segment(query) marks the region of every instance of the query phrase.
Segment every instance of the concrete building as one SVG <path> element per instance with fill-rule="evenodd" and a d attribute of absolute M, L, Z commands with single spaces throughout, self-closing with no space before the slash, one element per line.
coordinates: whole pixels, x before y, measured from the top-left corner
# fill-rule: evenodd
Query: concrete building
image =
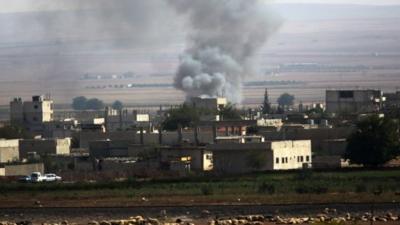
<path fill-rule="evenodd" d="M 216 98 L 204 97 L 206 98 L 200 97 L 195 97 L 190 99 L 190 101 L 194 108 L 203 108 L 211 110 L 218 110 L 226 106 L 228 103 L 226 98 Z"/>
<path fill-rule="evenodd" d="M 141 113 L 137 110 L 133 110 L 131 113 L 127 110 L 116 110 L 108 108 L 106 108 L 105 115 L 105 122 L 106 130 L 108 131 L 127 130 L 131 129 L 135 127 L 150 127 L 150 115 L 145 113 Z"/>
<path fill-rule="evenodd" d="M 0 163 L 4 163 L 18 161 L 19 159 L 19 139 L 11 140 L 0 139 Z"/>
<path fill-rule="evenodd" d="M 257 126 L 260 127 L 274 127 L 278 128 L 283 126 L 283 122 L 282 119 L 260 119 L 258 120 L 257 121 Z"/>
<path fill-rule="evenodd" d="M 45 173 L 44 164 L 42 163 L 37 163 L 35 164 L 22 164 L 10 165 L 6 165 L 2 168 L 0 168 L 0 176 L 24 176 L 29 175 L 34 172 L 39 172 L 43 174 Z"/>
<path fill-rule="evenodd" d="M 213 170 L 213 157 L 212 152 L 208 150 L 204 147 L 192 146 L 180 146 L 178 147 L 163 147 L 159 149 L 160 155 L 160 160 L 162 167 L 166 167 L 165 169 L 176 171 L 192 171 L 190 170 L 197 171 L 209 171 Z"/>
<path fill-rule="evenodd" d="M 400 108 L 400 91 L 398 91 L 394 93 L 385 93 L 384 96 L 386 99 L 385 103 L 385 107 L 390 109 L 391 108 Z"/>
<path fill-rule="evenodd" d="M 265 138 L 262 136 L 220 136 L 215 138 L 214 143 L 218 144 L 225 143 L 235 143 L 239 144 L 252 143 L 260 143 L 265 142 Z"/>
<path fill-rule="evenodd" d="M 89 153 L 91 157 L 99 158 L 120 157 L 128 157 L 129 155 L 128 149 L 132 142 L 127 140 L 113 140 L 115 141 L 108 140 L 104 140 L 102 141 L 94 141 L 89 143 Z"/>
<path fill-rule="evenodd" d="M 377 112 L 382 108 L 385 101 L 382 91 L 378 90 L 326 90 L 326 112 L 331 113 L 340 113 L 353 114 L 366 113 Z"/>
<path fill-rule="evenodd" d="M 33 96 L 32 101 L 28 101 L 22 102 L 22 98 L 16 98 L 10 102 L 10 119 L 11 123 L 25 126 L 27 128 L 34 131 L 43 129 L 42 126 L 44 122 L 49 122 L 53 120 L 53 101 L 47 96 Z"/>
<path fill-rule="evenodd" d="M 216 144 L 210 145 L 206 148 L 211 151 L 213 156 L 213 171 L 217 173 L 244 173 L 256 171 L 288 170 L 299 169 L 310 166 L 312 162 L 311 147 L 311 141 L 307 140 L 302 140 L 300 141 L 273 141 L 261 143 L 234 144 L 232 143 Z"/>
<path fill-rule="evenodd" d="M 48 122 L 44 123 L 43 135 L 42 136 L 46 138 L 63 138 L 72 137 L 73 133 L 77 131 L 78 129 L 78 121 L 73 119 L 66 119 L 62 121 L 56 121 Z"/>
<path fill-rule="evenodd" d="M 40 139 L 24 140 L 20 140 L 19 143 L 19 153 L 20 159 L 26 159 L 30 156 L 35 155 L 43 156 L 44 155 L 69 155 L 70 153 L 71 139 L 67 138 L 63 139 Z"/>

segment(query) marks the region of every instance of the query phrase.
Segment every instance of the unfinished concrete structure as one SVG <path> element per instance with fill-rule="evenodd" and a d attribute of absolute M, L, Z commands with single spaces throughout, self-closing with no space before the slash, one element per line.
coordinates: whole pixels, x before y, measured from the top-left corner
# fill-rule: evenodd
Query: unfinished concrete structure
<path fill-rule="evenodd" d="M 216 111 L 225 107 L 228 103 L 226 98 L 222 98 L 198 97 L 194 97 L 190 99 L 190 103 L 191 103 L 193 107 L 198 108 L 202 108 L 211 110 Z"/>
<path fill-rule="evenodd" d="M 71 140 L 72 139 L 66 138 L 64 139 L 40 139 L 20 140 L 19 143 L 19 153 L 20 159 L 25 159 L 29 157 L 27 156 L 33 155 L 37 155 L 41 156 L 48 155 L 66 155 L 70 154 Z"/>
<path fill-rule="evenodd" d="M 14 100 L 10 102 L 10 119 L 11 123 L 24 126 L 28 129 L 34 131 L 43 129 L 42 127 L 43 123 L 53 121 L 53 102 L 49 96 L 33 96 L 32 101 L 28 101 L 22 102 L 22 98 L 14 98 Z"/>
<path fill-rule="evenodd" d="M 326 90 L 326 111 L 329 113 L 335 113 L 354 114 L 365 113 L 378 112 L 382 108 L 385 101 L 382 91 L 378 90 Z"/>
<path fill-rule="evenodd" d="M 117 110 L 107 107 L 105 111 L 105 121 L 104 123 L 107 131 L 126 130 L 131 129 L 135 127 L 150 127 L 150 115 L 145 113 L 142 113 L 136 110 L 131 111 L 130 113 L 127 109 L 121 110 Z"/>

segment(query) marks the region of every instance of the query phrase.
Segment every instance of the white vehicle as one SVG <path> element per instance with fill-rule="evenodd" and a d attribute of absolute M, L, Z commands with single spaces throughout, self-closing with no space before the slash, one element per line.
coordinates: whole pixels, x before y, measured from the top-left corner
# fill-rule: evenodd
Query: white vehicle
<path fill-rule="evenodd" d="M 45 181 L 45 177 L 40 174 L 42 173 L 38 172 L 33 172 L 30 176 L 31 180 L 30 181 L 34 183 L 37 183 Z"/>
<path fill-rule="evenodd" d="M 45 174 L 44 177 L 44 181 L 47 182 L 54 182 L 61 181 L 62 179 L 61 177 L 56 175 L 57 174 Z"/>

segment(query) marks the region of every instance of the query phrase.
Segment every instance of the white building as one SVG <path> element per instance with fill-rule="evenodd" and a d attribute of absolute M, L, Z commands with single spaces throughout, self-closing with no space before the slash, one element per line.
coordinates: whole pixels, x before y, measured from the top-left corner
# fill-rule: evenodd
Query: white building
<path fill-rule="evenodd" d="M 212 152 L 214 165 L 213 170 L 219 173 L 246 173 L 256 171 L 290 170 L 306 168 L 310 168 L 312 163 L 311 140 L 300 140 L 298 141 L 273 141 L 257 143 L 248 143 L 244 144 L 230 143 L 208 145 L 208 149 Z"/>

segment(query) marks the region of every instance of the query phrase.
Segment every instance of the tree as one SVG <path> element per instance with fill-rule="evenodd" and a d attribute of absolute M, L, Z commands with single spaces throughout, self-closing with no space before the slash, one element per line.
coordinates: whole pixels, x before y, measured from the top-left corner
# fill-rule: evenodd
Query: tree
<path fill-rule="evenodd" d="M 230 103 L 229 102 L 226 106 L 220 109 L 219 114 L 221 118 L 221 120 L 241 120 L 241 116 L 239 111 L 235 108 L 235 106 Z"/>
<path fill-rule="evenodd" d="M 0 138 L 3 139 L 28 139 L 32 138 L 32 135 L 23 128 L 18 126 L 12 125 L 6 125 L 8 126 L 1 127 L 0 130 Z"/>
<path fill-rule="evenodd" d="M 187 127 L 191 127 L 200 120 L 200 114 L 198 110 L 197 109 L 186 104 L 183 104 L 183 105 L 177 108 L 170 109 L 167 114 L 167 116 L 165 119 L 162 123 L 162 128 L 165 130 L 173 131 L 178 129 L 178 124 L 180 124 L 183 128 Z"/>
<path fill-rule="evenodd" d="M 117 100 L 112 104 L 112 108 L 116 110 L 122 110 L 123 108 L 124 107 L 122 102 L 118 100 Z"/>
<path fill-rule="evenodd" d="M 348 139 L 348 144 L 345 155 L 345 158 L 350 160 L 351 163 L 362 164 L 365 166 L 370 166 L 375 167 L 383 164 L 393 159 L 400 154 L 399 127 L 399 123 L 395 120 L 384 118 L 380 118 L 377 116 L 371 116 L 357 123 L 357 129 Z"/>
<path fill-rule="evenodd" d="M 74 97 L 72 105 L 73 109 L 78 110 L 85 110 L 87 105 L 87 101 L 88 101 L 86 97 L 82 96 L 80 96 L 75 98 Z"/>
<path fill-rule="evenodd" d="M 269 99 L 268 90 L 266 89 L 265 91 L 263 104 L 261 108 L 262 108 L 262 112 L 263 114 L 267 114 L 271 113 L 271 105 Z"/>
<path fill-rule="evenodd" d="M 283 108 L 287 108 L 288 107 L 293 106 L 295 98 L 294 96 L 287 93 L 282 94 L 277 100 L 277 104 L 278 102 L 279 107 Z"/>
<path fill-rule="evenodd" d="M 93 110 L 99 110 L 104 109 L 105 106 L 103 102 L 100 100 L 96 98 L 93 98 L 88 100 L 86 105 L 86 109 Z"/>
<path fill-rule="evenodd" d="M 96 98 L 87 99 L 87 98 L 83 96 L 80 96 L 75 98 L 74 97 L 72 105 L 73 109 L 78 110 L 99 110 L 104 108 L 105 107 L 104 103 L 100 100 Z"/>

